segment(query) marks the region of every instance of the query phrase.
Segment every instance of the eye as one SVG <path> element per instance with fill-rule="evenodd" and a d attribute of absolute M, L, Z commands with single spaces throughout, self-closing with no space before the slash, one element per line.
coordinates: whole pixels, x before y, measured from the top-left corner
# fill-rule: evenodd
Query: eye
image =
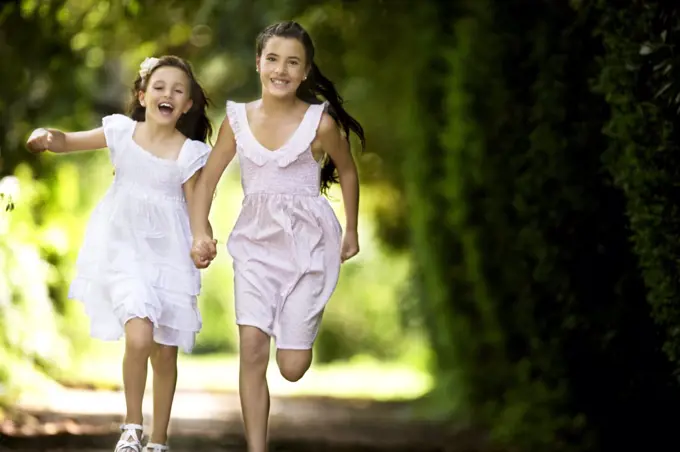
<path fill-rule="evenodd" d="M 266 58 L 268 62 L 269 61 L 275 61 L 275 58 L 270 56 Z"/>
<path fill-rule="evenodd" d="M 184 92 L 181 90 L 174 90 L 178 93 L 181 94 Z"/>
<path fill-rule="evenodd" d="M 298 65 L 299 63 L 298 61 L 294 60 L 290 62 L 292 63 L 290 64 L 294 65 Z"/>

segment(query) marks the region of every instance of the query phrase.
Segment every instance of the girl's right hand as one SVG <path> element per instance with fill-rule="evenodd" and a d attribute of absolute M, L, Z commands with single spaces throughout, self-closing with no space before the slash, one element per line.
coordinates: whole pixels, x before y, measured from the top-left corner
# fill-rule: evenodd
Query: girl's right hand
<path fill-rule="evenodd" d="M 37 154 L 45 151 L 50 149 L 54 141 L 54 137 L 52 133 L 42 127 L 33 131 L 31 135 L 27 141 L 26 146 L 30 152 Z"/>
<path fill-rule="evenodd" d="M 200 269 L 207 268 L 212 260 L 216 257 L 217 251 L 216 246 L 217 240 L 206 237 L 207 238 L 194 239 L 191 251 L 191 257 L 196 267 Z"/>

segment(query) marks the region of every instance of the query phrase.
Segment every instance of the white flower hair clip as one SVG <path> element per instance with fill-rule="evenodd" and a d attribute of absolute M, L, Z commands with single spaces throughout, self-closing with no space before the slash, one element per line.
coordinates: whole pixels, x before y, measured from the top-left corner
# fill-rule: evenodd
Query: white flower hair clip
<path fill-rule="evenodd" d="M 159 63 L 160 59 L 153 57 L 149 58 L 146 58 L 140 65 L 139 75 L 143 78 L 146 78 L 157 64 Z"/>

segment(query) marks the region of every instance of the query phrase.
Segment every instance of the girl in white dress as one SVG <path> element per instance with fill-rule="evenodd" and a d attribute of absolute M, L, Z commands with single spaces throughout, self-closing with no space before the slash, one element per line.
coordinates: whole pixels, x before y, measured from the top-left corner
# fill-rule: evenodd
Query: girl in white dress
<path fill-rule="evenodd" d="M 60 153 L 109 148 L 115 174 L 113 183 L 92 214 L 77 262 L 77 275 L 71 286 L 69 296 L 82 302 L 91 321 L 91 335 L 102 340 L 117 340 L 125 335 L 125 354 L 123 362 L 123 379 L 127 409 L 127 417 L 114 452 L 142 452 L 142 404 L 149 358 L 153 369 L 154 414 L 152 435 L 146 447 L 149 452 L 167 451 L 167 431 L 176 384 L 178 347 L 190 353 L 202 324 L 197 302 L 200 286 L 200 274 L 190 258 L 191 236 L 187 204 L 192 202 L 193 187 L 199 171 L 206 163 L 210 148 L 206 142 L 212 131 L 206 114 L 207 100 L 188 63 L 176 56 L 145 59 L 134 85 L 130 116 L 115 114 L 103 118 L 102 127 L 87 131 L 65 133 L 54 129 L 36 129 L 30 137 L 26 146 L 33 152 L 49 151 Z"/>

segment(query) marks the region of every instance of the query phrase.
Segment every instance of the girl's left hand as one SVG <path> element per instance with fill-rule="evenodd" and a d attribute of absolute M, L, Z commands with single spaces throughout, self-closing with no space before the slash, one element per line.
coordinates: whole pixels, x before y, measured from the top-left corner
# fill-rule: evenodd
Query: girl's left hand
<path fill-rule="evenodd" d="M 348 231 L 345 235 L 343 240 L 341 252 L 341 262 L 345 263 L 344 262 L 358 254 L 359 250 L 358 235 L 356 231 Z"/>
<path fill-rule="evenodd" d="M 54 140 L 53 134 L 47 130 L 43 128 L 38 129 L 34 130 L 28 139 L 26 145 L 29 151 L 36 154 L 49 150 Z"/>
<path fill-rule="evenodd" d="M 216 257 L 216 240 L 198 239 L 200 240 L 194 240 L 191 250 L 191 257 L 195 265 L 199 269 L 204 269 L 208 267 L 213 259 Z"/>

